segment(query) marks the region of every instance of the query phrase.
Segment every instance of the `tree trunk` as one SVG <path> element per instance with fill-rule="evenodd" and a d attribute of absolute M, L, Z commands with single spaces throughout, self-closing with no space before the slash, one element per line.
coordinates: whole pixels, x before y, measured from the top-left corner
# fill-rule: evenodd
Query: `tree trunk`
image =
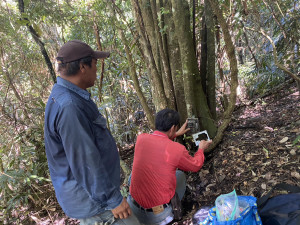
<path fill-rule="evenodd" d="M 240 38 L 238 41 L 238 55 L 240 64 L 243 65 L 244 64 L 243 55 L 243 51 L 242 42 Z"/>
<path fill-rule="evenodd" d="M 168 108 L 175 109 L 175 101 L 174 90 L 172 82 L 172 78 L 171 74 L 170 67 L 166 52 L 164 49 L 162 37 L 158 23 L 157 13 L 155 1 L 151 1 L 152 11 L 154 23 L 154 26 L 156 34 L 156 40 L 158 47 L 159 52 L 163 67 L 162 68 L 162 79 L 164 87 L 164 89 L 168 103 Z M 161 23 L 163 22 L 161 18 Z"/>
<path fill-rule="evenodd" d="M 182 71 L 181 63 L 180 52 L 178 41 L 176 36 L 174 32 L 175 28 L 174 22 L 172 16 L 172 9 L 171 2 L 167 0 L 163 0 L 163 6 L 171 13 L 169 13 L 164 16 L 165 20 L 165 24 L 167 24 L 167 32 L 168 54 L 170 65 L 172 77 L 173 84 L 174 88 L 174 92 L 176 100 L 176 108 L 180 115 L 181 120 L 181 124 L 183 124 L 188 116 L 187 115 L 187 110 L 185 102 L 185 98 L 184 87 L 183 79 L 181 71 Z"/>
<path fill-rule="evenodd" d="M 155 59 L 154 55 L 155 56 L 157 51 L 153 52 L 153 49 L 151 45 L 150 38 L 154 36 L 152 32 L 150 36 L 147 33 L 145 26 L 145 24 L 151 24 L 151 21 L 147 21 L 151 18 L 146 17 L 146 21 L 144 24 L 144 20 L 138 0 L 131 0 L 132 4 L 134 7 L 134 13 L 136 18 L 137 24 L 137 28 L 139 32 L 141 43 L 145 51 L 144 53 L 149 72 L 151 72 L 150 77 L 151 84 L 152 90 L 153 101 L 157 111 L 162 109 L 167 108 L 168 104 L 167 105 L 167 100 L 163 87 L 162 79 L 159 72 L 159 67 L 158 69 Z M 146 8 L 150 6 L 145 6 Z"/>
<path fill-rule="evenodd" d="M 208 152 L 209 152 L 221 141 L 224 134 L 225 129 L 227 128 L 231 120 L 231 117 L 235 107 L 237 92 L 238 80 L 238 76 L 237 61 L 236 59 L 234 46 L 231 37 L 229 30 L 228 24 L 226 22 L 224 18 L 221 10 L 220 10 L 218 2 L 215 0 L 209 0 L 210 5 L 217 17 L 217 18 L 220 23 L 223 32 L 225 44 L 225 48 L 227 55 L 229 59 L 231 75 L 230 91 L 229 102 L 228 106 L 226 110 L 223 115 L 223 119 L 222 123 L 218 129 L 217 134 L 215 138 L 213 143 L 207 151 Z"/>
<path fill-rule="evenodd" d="M 189 8 L 187 2 L 184 0 L 172 0 L 172 6 L 173 18 L 175 26 L 175 33 L 178 39 L 180 49 L 184 86 L 185 100 L 187 107 L 187 113 L 189 117 L 199 117 L 201 129 L 207 129 L 210 136 L 214 136 L 216 131 L 216 127 L 212 118 L 208 107 L 207 100 L 202 88 L 201 81 L 197 64 L 196 55 L 194 49 L 191 31 L 189 21 L 190 21 L 189 14 Z"/>
<path fill-rule="evenodd" d="M 202 21 L 201 38 L 201 46 L 200 65 L 200 74 L 202 86 L 204 92 L 206 95 L 207 89 L 206 91 L 207 69 L 207 33 L 206 22 L 205 9 L 202 17 Z"/>
<path fill-rule="evenodd" d="M 213 119 L 216 120 L 217 117 L 216 112 L 216 94 L 215 67 L 215 63 L 216 59 L 215 54 L 215 27 L 213 13 L 211 8 L 207 0 L 205 0 L 205 19 L 207 31 L 207 74 L 206 93 L 208 101 L 208 105 Z"/>
<path fill-rule="evenodd" d="M 175 28 L 175 27 L 172 15 L 172 7 L 171 2 L 167 0 L 163 0 L 163 5 L 170 13 L 164 15 L 165 23 L 167 26 L 166 30 L 167 34 L 167 38 L 166 38 L 168 50 L 167 54 L 169 59 L 172 78 L 176 103 L 176 109 L 179 113 L 180 114 L 181 124 L 183 124 L 187 117 L 187 113 L 185 101 L 183 82 L 183 78 L 181 73 L 182 69 L 181 65 L 180 52 L 178 41 L 176 36 L 174 32 Z"/>
<path fill-rule="evenodd" d="M 245 42 L 251 54 L 256 66 L 256 70 L 258 71 L 259 67 L 259 65 L 256 58 L 254 53 L 249 43 L 248 38 L 245 27 L 243 22 L 241 20 L 241 24 L 243 28 L 243 34 Z"/>
<path fill-rule="evenodd" d="M 193 39 L 193 43 L 195 51 L 196 52 L 197 52 L 196 41 L 196 22 L 195 17 L 196 19 L 196 7 L 198 4 L 197 5 L 196 0 L 192 0 L 192 29 Z"/>
<path fill-rule="evenodd" d="M 175 26 L 175 34 L 177 37 L 179 43 L 181 59 L 182 67 L 182 71 L 184 86 L 185 99 L 187 110 L 188 117 L 197 117 L 197 112 L 195 106 L 196 102 L 193 94 L 194 92 L 193 87 L 193 83 L 197 74 L 197 67 L 196 69 L 191 61 L 196 61 L 192 38 L 189 21 L 190 21 L 188 4 L 182 0 L 172 0 L 172 6 L 173 18 Z"/>

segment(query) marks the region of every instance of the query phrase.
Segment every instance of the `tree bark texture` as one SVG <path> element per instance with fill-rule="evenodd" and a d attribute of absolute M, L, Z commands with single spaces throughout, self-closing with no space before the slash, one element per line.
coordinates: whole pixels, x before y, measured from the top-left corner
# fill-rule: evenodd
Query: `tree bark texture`
<path fill-rule="evenodd" d="M 142 47 L 148 69 L 151 73 L 150 78 L 153 98 L 153 102 L 157 111 L 167 107 L 178 110 L 181 116 L 182 124 L 187 117 L 196 117 L 200 119 L 201 129 L 206 129 L 213 138 L 216 132 L 216 127 L 208 106 L 207 97 L 203 91 L 193 41 L 192 31 L 190 25 L 190 14 L 188 2 L 185 0 L 172 0 L 174 1 L 160 0 L 153 1 L 147 0 L 130 0 L 134 9 L 136 26 L 139 33 L 139 41 Z"/>
<path fill-rule="evenodd" d="M 156 47 L 152 47 L 150 39 L 152 39 L 155 33 L 153 30 L 149 36 L 146 30 L 146 25 L 154 29 L 154 25 L 151 25 L 151 21 L 147 21 L 152 17 L 149 18 L 149 13 L 148 11 L 146 20 L 143 16 L 141 8 L 138 0 L 130 0 L 134 8 L 134 12 L 136 19 L 137 24 L 137 28 L 139 32 L 141 44 L 142 44 L 146 61 L 148 68 L 151 74 L 149 74 L 151 83 L 153 100 L 155 106 L 157 111 L 162 109 L 167 108 L 168 104 L 167 103 L 167 99 L 165 94 L 161 75 L 159 74 L 160 69 L 155 60 L 155 55 L 157 55 L 157 51 Z M 146 9 L 151 5 L 145 5 Z"/>
<path fill-rule="evenodd" d="M 206 23 L 205 10 L 202 17 L 202 21 L 201 38 L 201 46 L 200 63 L 200 74 L 202 86 L 204 93 L 206 93 L 206 84 L 207 66 L 207 32 Z"/>
<path fill-rule="evenodd" d="M 196 56 L 193 43 L 192 33 L 190 27 L 189 7 L 187 2 L 184 0 L 172 0 L 172 6 L 173 18 L 175 26 L 175 33 L 178 39 L 180 49 L 180 53 L 182 66 L 182 74 L 184 83 L 184 87 L 185 99 L 187 107 L 187 113 L 189 117 L 198 117 L 200 122 L 200 127 L 203 131 L 203 129 L 207 129 L 210 136 L 214 137 L 216 130 L 216 125 L 215 125 L 208 107 L 206 96 L 203 91 L 201 80 L 198 68 Z"/>
<path fill-rule="evenodd" d="M 188 116 L 187 115 L 187 110 L 185 102 L 185 96 L 183 79 L 182 74 L 182 70 L 180 54 L 180 50 L 178 40 L 174 31 L 175 30 L 175 26 L 172 15 L 172 9 L 171 2 L 167 0 L 164 0 L 163 4 L 169 12 L 169 13 L 165 15 L 165 24 L 167 24 L 167 37 L 168 55 L 169 59 L 172 78 L 174 88 L 174 92 L 176 100 L 176 108 L 180 115 L 181 121 L 181 123 L 185 123 L 184 122 Z"/>
<path fill-rule="evenodd" d="M 223 32 L 225 44 L 225 48 L 227 55 L 229 59 L 231 75 L 230 73 L 231 80 L 230 85 L 230 91 L 229 102 L 228 106 L 223 115 L 223 120 L 221 124 L 218 129 L 216 136 L 213 143 L 207 151 L 208 152 L 209 152 L 221 141 L 224 134 L 225 129 L 227 128 L 231 120 L 231 117 L 235 107 L 237 93 L 238 79 L 238 74 L 237 61 L 235 53 L 235 49 L 231 37 L 229 30 L 228 24 L 227 24 L 219 7 L 219 3 L 215 0 L 209 0 L 209 2 L 219 22 Z"/>
<path fill-rule="evenodd" d="M 208 105 L 213 119 L 216 120 L 217 117 L 216 112 L 216 89 L 215 68 L 215 64 L 216 60 L 215 51 L 215 27 L 213 13 L 211 8 L 207 0 L 205 2 L 205 19 L 207 32 L 207 72 L 206 93 L 208 101 Z"/>
<path fill-rule="evenodd" d="M 170 68 L 169 61 L 167 57 L 167 53 L 164 49 L 163 42 L 162 33 L 160 30 L 159 23 L 157 15 L 157 8 L 155 2 L 156 1 L 151 1 L 152 12 L 153 16 L 155 30 L 156 36 L 156 40 L 158 47 L 159 53 L 162 63 L 162 79 L 164 87 L 164 89 L 168 103 L 168 108 L 175 109 L 175 99 L 174 90 L 172 82 L 172 78 Z"/>

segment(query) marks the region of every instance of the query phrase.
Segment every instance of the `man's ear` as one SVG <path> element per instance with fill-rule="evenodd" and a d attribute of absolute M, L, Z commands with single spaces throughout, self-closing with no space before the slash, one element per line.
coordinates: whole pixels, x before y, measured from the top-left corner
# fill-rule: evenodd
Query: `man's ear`
<path fill-rule="evenodd" d="M 83 74 L 85 71 L 85 65 L 82 63 L 80 63 L 80 70 Z"/>
<path fill-rule="evenodd" d="M 167 136 L 168 134 L 169 139 L 172 139 L 173 138 L 175 133 L 176 133 L 176 127 L 174 124 L 169 130 Z"/>
<path fill-rule="evenodd" d="M 174 125 L 170 128 L 170 132 L 173 133 L 175 130 L 176 132 L 176 126 Z"/>

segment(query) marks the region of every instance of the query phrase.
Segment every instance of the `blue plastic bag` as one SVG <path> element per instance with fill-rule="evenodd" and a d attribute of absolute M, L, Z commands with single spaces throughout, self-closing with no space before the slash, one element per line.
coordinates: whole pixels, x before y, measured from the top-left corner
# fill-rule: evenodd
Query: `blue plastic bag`
<path fill-rule="evenodd" d="M 246 209 L 242 211 L 237 219 L 229 221 L 217 221 L 216 211 L 216 207 L 211 208 L 209 211 L 209 215 L 204 221 L 199 223 L 199 225 L 262 225 L 262 223 L 257 211 L 256 198 L 251 196 L 238 196 L 238 201 L 242 203 L 243 204 L 242 209 L 246 204 Z"/>

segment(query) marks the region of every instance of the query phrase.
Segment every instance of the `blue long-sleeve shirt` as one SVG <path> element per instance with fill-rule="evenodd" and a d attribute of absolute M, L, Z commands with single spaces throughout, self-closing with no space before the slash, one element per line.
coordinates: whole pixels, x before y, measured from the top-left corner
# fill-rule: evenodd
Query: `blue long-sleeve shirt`
<path fill-rule="evenodd" d="M 106 120 L 99 112 L 96 105 L 91 99 L 89 93 L 68 81 L 58 77 L 57 82 L 54 86 L 48 100 L 45 112 L 45 126 L 44 131 L 46 152 L 50 174 L 55 191 L 57 199 L 63 210 L 69 217 L 76 218 L 85 218 L 93 216 L 106 210 L 110 210 L 118 206 L 122 202 L 123 198 L 120 192 L 120 167 L 118 150 L 114 139 L 106 126 Z"/>

